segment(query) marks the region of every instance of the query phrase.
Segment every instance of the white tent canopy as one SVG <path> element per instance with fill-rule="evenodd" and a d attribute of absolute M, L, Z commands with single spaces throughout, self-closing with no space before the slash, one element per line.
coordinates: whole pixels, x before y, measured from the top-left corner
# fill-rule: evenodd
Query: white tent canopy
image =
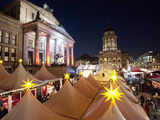
<path fill-rule="evenodd" d="M 9 77 L 5 79 L 1 82 L 0 83 L 0 89 L 7 90 L 13 90 L 22 88 L 22 86 L 20 85 L 24 84 L 23 80 L 25 80 L 25 81 L 29 79 L 30 80 L 34 80 L 35 85 L 36 84 L 40 84 L 41 82 L 31 75 L 30 73 L 26 72 L 26 71 L 22 65 L 23 64 L 19 64 L 19 65 L 16 69 Z"/>
<path fill-rule="evenodd" d="M 76 90 L 77 90 L 85 96 L 91 99 L 93 99 L 96 95 L 98 93 L 98 89 L 94 88 L 89 82 L 90 81 L 88 81 L 84 78 L 81 77 L 79 81 L 78 80 L 78 84 L 77 82 L 74 86 Z"/>
<path fill-rule="evenodd" d="M 8 113 L 2 120 L 71 120 L 71 119 L 60 116 L 55 113 L 51 112 L 47 107 L 42 104 L 34 97 L 30 91 L 27 91 L 23 98 L 20 101 L 13 109 L 13 110 Z"/>
<path fill-rule="evenodd" d="M 91 100 L 81 94 L 73 87 L 71 85 L 69 82 L 70 81 L 66 81 L 64 85 L 63 86 L 60 91 L 52 96 L 51 97 L 45 104 L 48 108 L 55 112 L 64 116 L 65 116 L 75 119 L 80 119 L 80 118 L 85 112 L 89 106 L 89 105 L 91 101 Z"/>
<path fill-rule="evenodd" d="M 0 80 L 4 80 L 4 79 L 9 77 L 10 74 L 6 71 L 2 64 L 0 64 Z"/>
<path fill-rule="evenodd" d="M 41 68 L 34 76 L 38 79 L 43 81 L 46 80 L 54 80 L 56 77 L 51 74 L 47 69 L 44 64 L 43 64 Z"/>

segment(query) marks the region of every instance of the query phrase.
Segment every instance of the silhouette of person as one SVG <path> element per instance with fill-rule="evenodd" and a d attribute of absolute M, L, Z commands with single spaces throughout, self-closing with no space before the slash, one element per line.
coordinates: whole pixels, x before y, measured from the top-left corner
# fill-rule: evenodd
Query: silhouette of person
<path fill-rule="evenodd" d="M 41 20 L 40 16 L 40 12 L 38 11 L 37 10 L 36 21 L 39 20 Z"/>

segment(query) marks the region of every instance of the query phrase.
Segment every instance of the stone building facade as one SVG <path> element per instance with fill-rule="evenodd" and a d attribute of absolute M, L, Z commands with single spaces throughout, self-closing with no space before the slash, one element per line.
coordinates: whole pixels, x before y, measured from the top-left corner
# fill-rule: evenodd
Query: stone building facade
<path fill-rule="evenodd" d="M 114 29 L 110 26 L 108 26 L 108 27 L 105 31 L 103 37 L 102 36 L 103 44 L 102 51 L 100 51 L 99 56 L 99 63 L 101 64 L 105 62 L 106 63 L 116 66 L 117 68 L 121 68 L 122 66 L 122 56 L 121 52 L 118 48 L 117 45 L 118 47 L 117 42 L 117 38 L 118 38 L 116 34 Z"/>
<path fill-rule="evenodd" d="M 4 25 L 0 27 L 0 30 L 2 30 L 2 34 L 0 31 L 0 36 L 3 36 L 3 39 L 7 39 L 8 35 L 6 32 L 9 31 L 9 39 L 13 40 L 14 39 L 16 39 L 16 45 L 14 46 L 10 44 L 7 44 L 12 47 L 12 46 L 16 48 L 16 57 L 15 61 L 19 58 L 23 58 L 24 64 L 29 65 L 40 65 L 43 60 L 48 66 L 52 64 L 65 64 L 69 66 L 74 64 L 74 45 L 75 41 L 73 39 L 60 24 L 56 18 L 53 15 L 52 11 L 46 3 L 43 8 L 42 8 L 31 3 L 26 0 L 14 0 L 8 5 L 7 5 L 3 11 L 4 15 L 0 15 L 4 17 L 0 17 L 0 24 Z M 4 55 L 4 54 L 5 49 L 2 53 L 3 57 L 3 60 L 7 59 Z M 3 49 L 4 49 L 4 48 L 6 44 L 0 43 L 1 44 Z M 4 21 L 9 24 L 9 25 L 4 24 L 4 23 Z M 9 56 L 11 57 L 13 54 L 10 53 Z M 2 29 L 1 28 L 5 28 L 5 30 Z M 15 36 L 12 35 L 16 35 L 16 38 L 15 37 Z M 11 17 L 6 17 L 9 16 Z"/>
<path fill-rule="evenodd" d="M 148 51 L 143 54 L 137 58 L 137 60 L 135 62 L 136 65 L 141 67 L 146 68 L 153 70 L 160 70 L 160 51 L 158 50 L 151 50 L 153 51 Z"/>
<path fill-rule="evenodd" d="M 22 57 L 22 29 L 21 25 L 22 26 L 19 21 L 12 18 L 8 16 L 6 16 L 1 13 L 0 14 L 0 60 L 1 58 L 4 62 L 4 64 L 7 68 L 11 68 L 11 66 L 13 66 L 18 59 Z"/>

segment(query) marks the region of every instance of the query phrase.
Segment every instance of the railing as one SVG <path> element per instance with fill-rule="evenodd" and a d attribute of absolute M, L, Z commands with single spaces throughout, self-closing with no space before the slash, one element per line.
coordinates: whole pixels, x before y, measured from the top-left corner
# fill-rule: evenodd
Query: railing
<path fill-rule="evenodd" d="M 25 88 L 21 88 L 19 89 L 11 90 L 3 92 L 0 93 L 0 96 L 3 96 L 8 95 L 12 93 L 19 92 L 25 90 Z M 34 89 L 41 86 L 46 85 L 49 81 L 48 80 L 44 82 L 37 85 L 35 85 L 33 89 Z M 32 89 L 31 88 L 31 90 L 32 90 Z"/>
<path fill-rule="evenodd" d="M 63 78 L 56 78 L 53 80 L 46 80 L 43 82 L 37 85 L 35 85 L 33 89 L 30 90 L 32 90 L 38 87 L 43 86 L 47 84 L 51 81 L 52 82 L 60 81 L 60 89 L 62 86 L 62 82 Z M 26 88 L 21 88 L 19 89 L 11 90 L 2 92 L 1 91 L 0 96 L 4 96 L 9 95 L 16 92 L 24 91 L 25 89 Z"/>

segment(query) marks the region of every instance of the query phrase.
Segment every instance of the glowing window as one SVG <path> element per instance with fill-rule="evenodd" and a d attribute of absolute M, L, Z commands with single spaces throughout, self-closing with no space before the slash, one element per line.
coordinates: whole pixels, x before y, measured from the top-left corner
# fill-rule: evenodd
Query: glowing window
<path fill-rule="evenodd" d="M 9 33 L 7 31 L 5 34 L 5 43 L 8 44 L 9 42 Z"/>
<path fill-rule="evenodd" d="M 28 45 L 26 45 L 30 48 L 34 48 L 34 44 L 33 40 L 28 39 L 30 40 L 28 40 Z"/>
<path fill-rule="evenodd" d="M 2 42 L 2 30 L 0 30 L 0 42 Z"/>
<path fill-rule="evenodd" d="M 16 35 L 12 35 L 11 43 L 12 45 L 16 45 Z"/>

